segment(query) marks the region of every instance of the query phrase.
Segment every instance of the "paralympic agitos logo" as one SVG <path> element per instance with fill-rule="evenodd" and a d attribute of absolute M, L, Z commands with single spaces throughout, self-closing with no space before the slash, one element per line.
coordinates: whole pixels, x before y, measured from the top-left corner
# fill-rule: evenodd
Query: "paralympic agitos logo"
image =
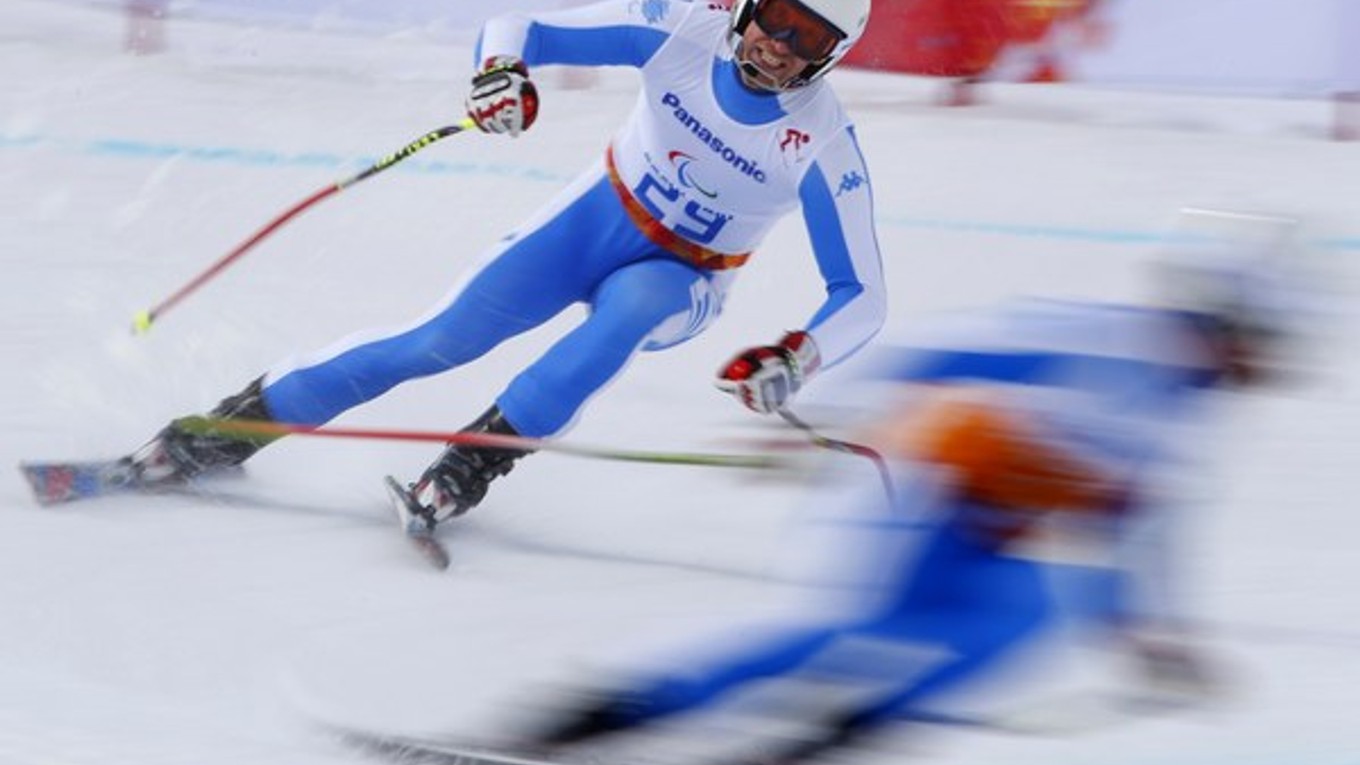
<path fill-rule="evenodd" d="M 764 170 L 760 168 L 756 162 L 745 157 L 726 144 L 697 118 L 684 108 L 678 96 L 671 92 L 666 92 L 662 99 L 662 104 L 672 109 L 672 115 L 715 154 L 725 162 L 745 175 L 762 184 L 766 183 L 767 176 Z M 676 159 L 673 152 L 672 161 Z"/>
<path fill-rule="evenodd" d="M 694 189 L 709 198 L 717 198 L 717 193 L 706 189 L 695 177 L 691 166 L 695 163 L 695 158 L 684 152 L 672 150 L 666 156 L 675 168 L 680 182 L 683 186 Z"/>

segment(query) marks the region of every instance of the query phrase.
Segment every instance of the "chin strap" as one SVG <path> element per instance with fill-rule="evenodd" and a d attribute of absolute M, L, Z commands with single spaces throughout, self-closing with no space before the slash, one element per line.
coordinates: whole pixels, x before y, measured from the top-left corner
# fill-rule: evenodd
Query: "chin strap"
<path fill-rule="evenodd" d="M 734 52 L 734 63 L 744 76 L 743 83 L 749 87 L 753 85 L 772 93 L 783 92 L 803 87 L 810 83 L 822 65 L 810 64 L 798 74 L 786 81 L 781 85 L 767 84 L 761 84 L 761 80 L 768 81 L 769 77 L 755 64 L 743 58 L 739 42 Z M 757 80 L 753 84 L 750 80 Z"/>

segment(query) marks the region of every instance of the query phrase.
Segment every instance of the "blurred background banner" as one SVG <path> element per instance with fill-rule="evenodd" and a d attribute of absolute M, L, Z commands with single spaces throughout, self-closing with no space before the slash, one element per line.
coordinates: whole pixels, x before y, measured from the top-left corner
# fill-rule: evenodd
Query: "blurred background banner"
<path fill-rule="evenodd" d="M 984 83 L 1068 83 L 1092 88 L 1160 94 L 1313 100 L 1326 110 L 1324 133 L 1337 140 L 1360 140 L 1360 26 L 1360 3 L 1355 0 L 1136 0 L 875 0 L 869 30 L 843 62 L 847 68 L 888 72 L 940 83 L 935 100 L 939 105 L 964 106 L 985 101 L 977 86 Z M 174 49 L 215 58 L 233 55 L 218 42 L 177 40 L 176 20 L 223 22 L 238 28 L 237 59 L 281 64 L 296 53 L 263 49 L 260 41 L 246 39 L 251 30 L 284 29 L 327 36 L 371 38 L 390 48 L 414 42 L 470 47 L 482 22 L 493 13 L 563 8 L 586 4 L 592 0 L 506 0 L 495 4 L 438 0 L 61 0 L 67 4 L 106 7 L 125 16 L 124 49 L 134 55 L 148 55 Z M 599 73 L 561 66 L 554 77 L 564 89 L 582 89 L 596 83 Z M 679 6 L 693 0 L 619 0 Z M 354 58 L 352 44 L 338 44 L 337 56 Z M 421 64 L 411 63 L 407 75 L 423 69 Z M 710 0 L 728 7 L 731 0 Z"/>
<path fill-rule="evenodd" d="M 130 9 L 153 5 L 163 6 L 170 15 L 280 24 L 330 30 L 382 33 L 418 30 L 463 41 L 472 39 L 483 22 L 491 16 L 506 12 L 539 10 L 585 4 L 587 0 L 501 0 L 491 3 L 460 0 L 177 0 L 83 0 L 86 4 L 125 5 Z"/>
<path fill-rule="evenodd" d="M 1360 54 L 1355 38 L 1360 35 L 1360 4 L 1352 0 L 1136 0 L 876 0 L 870 30 L 846 60 L 848 65 L 910 74 L 1030 82 L 1074 81 L 1099 85 L 1246 95 L 1313 96 L 1360 91 Z M 488 15 L 497 12 L 583 5 L 582 0 L 506 0 L 494 4 L 435 0 L 179 0 L 86 0 L 97 4 L 124 5 L 133 18 L 165 14 L 382 34 L 417 31 L 431 37 L 467 41 Z M 149 33 L 151 46 L 161 44 Z M 655 0 L 680 4 L 687 0 Z"/>
<path fill-rule="evenodd" d="M 873 0 L 873 19 L 866 34 L 843 62 L 845 68 L 898 75 L 886 92 L 902 94 L 925 87 L 936 105 L 967 106 L 995 100 L 1002 84 L 1061 83 L 1096 92 L 1172 100 L 1187 95 L 1242 99 L 1281 99 L 1294 103 L 1309 134 L 1344 141 L 1360 140 L 1360 44 L 1360 0 L 1136 0 Z M 401 66 L 400 79 L 426 78 L 446 73 L 460 80 L 479 26 L 495 12 L 570 8 L 593 0 L 508 0 L 494 4 L 450 0 L 47 0 L 59 5 L 93 7 L 119 14 L 123 50 L 136 56 L 175 52 L 199 63 L 346 69 L 347 76 L 370 76 L 371 65 Z M 581 90 L 598 82 L 600 72 L 556 66 L 549 76 L 563 89 Z M 308 35 L 307 54 L 273 44 L 273 31 Z M 696 0 L 619 0 L 679 7 Z M 1024 89 L 1027 95 L 1057 96 L 1055 89 Z M 430 63 L 435 50 L 451 54 Z M 728 7 L 731 0 L 707 0 Z M 1192 117 L 1213 123 L 1213 115 Z"/>
<path fill-rule="evenodd" d="M 875 21 L 846 63 L 911 74 L 1044 82 L 1066 80 L 1134 87 L 1268 95 L 1315 95 L 1356 89 L 1360 74 L 1354 40 L 1360 32 L 1357 4 L 1349 0 L 1197 0 L 1193 3 L 1171 0 L 879 0 L 874 7 Z"/>
<path fill-rule="evenodd" d="M 978 77 L 992 69 L 1007 46 L 1043 39 L 1060 18 L 1085 15 L 1088 3 L 1083 0 L 1038 4 L 1009 0 L 901 0 L 896 2 L 880 0 L 875 6 L 873 23 L 858 46 L 847 57 L 846 64 L 867 68 L 930 76 Z"/>

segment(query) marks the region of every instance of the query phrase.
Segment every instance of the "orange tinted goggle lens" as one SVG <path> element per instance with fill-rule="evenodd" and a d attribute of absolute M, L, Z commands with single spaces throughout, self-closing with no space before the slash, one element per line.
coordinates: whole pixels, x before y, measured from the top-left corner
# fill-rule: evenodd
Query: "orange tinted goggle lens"
<path fill-rule="evenodd" d="M 839 30 L 796 0 L 766 0 L 758 3 L 754 15 L 754 21 L 765 34 L 788 45 L 795 55 L 809 61 L 819 61 L 830 55 L 843 37 Z"/>

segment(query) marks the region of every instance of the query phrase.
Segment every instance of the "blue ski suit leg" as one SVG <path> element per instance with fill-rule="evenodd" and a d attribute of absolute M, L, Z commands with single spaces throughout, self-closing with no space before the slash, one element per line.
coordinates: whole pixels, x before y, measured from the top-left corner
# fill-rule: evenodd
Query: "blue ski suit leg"
<path fill-rule="evenodd" d="M 937 530 L 926 546 L 900 598 L 883 611 L 880 617 L 859 628 L 863 633 L 881 638 L 945 648 L 948 656 L 906 682 L 883 693 L 844 719 L 848 727 L 864 727 L 921 710 L 919 705 L 979 675 L 1034 636 L 1053 618 L 1053 609 L 1043 573 L 1043 564 L 998 553 L 988 546 L 977 544 L 951 522 Z"/>
<path fill-rule="evenodd" d="M 850 726 L 863 727 L 913 711 L 918 704 L 980 673 L 1039 630 L 1050 619 L 1051 611 L 1039 563 L 1003 556 L 966 538 L 952 523 L 935 529 L 899 579 L 899 590 L 868 618 L 850 622 L 827 623 L 788 630 L 770 640 L 710 664 L 650 681 L 637 692 L 637 722 L 701 707 L 737 687 L 794 670 L 851 638 L 870 638 L 874 644 L 901 643 L 945 649 L 946 656 L 922 670 L 922 658 L 909 659 L 900 664 L 884 665 L 882 653 L 836 656 L 841 671 L 860 679 L 891 680 L 894 676 L 909 678 L 843 718 Z"/>
<path fill-rule="evenodd" d="M 548 436 L 566 425 L 588 398 L 618 373 L 651 332 L 668 318 L 698 311 L 716 315 L 709 302 L 695 299 L 709 290 L 710 274 L 677 259 L 645 238 L 628 218 L 599 166 L 574 183 L 534 220 L 486 255 L 484 265 L 416 323 L 375 338 L 371 332 L 351 336 L 321 353 L 319 359 L 289 364 L 267 375 L 263 394 L 271 415 L 282 422 L 321 424 L 409 379 L 438 374 L 474 360 L 507 339 L 546 322 L 574 303 L 590 303 L 591 316 L 510 383 L 498 402 L 507 418 L 523 436 Z M 711 317 L 693 324 L 692 337 Z"/>

